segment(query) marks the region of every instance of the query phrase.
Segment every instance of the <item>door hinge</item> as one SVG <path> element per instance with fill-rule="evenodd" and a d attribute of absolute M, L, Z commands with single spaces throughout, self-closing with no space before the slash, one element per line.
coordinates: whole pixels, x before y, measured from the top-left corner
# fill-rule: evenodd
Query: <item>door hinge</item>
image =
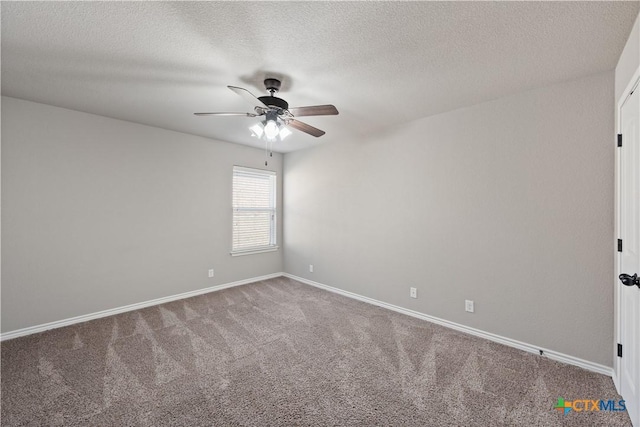
<path fill-rule="evenodd" d="M 622 147 L 622 134 L 618 134 L 617 137 L 617 145 L 618 147 Z"/>
<path fill-rule="evenodd" d="M 619 344 L 618 342 L 617 347 L 617 355 L 618 357 L 622 357 L 622 354 L 623 348 L 622 344 Z"/>
<path fill-rule="evenodd" d="M 617 242 L 618 252 L 622 252 L 623 251 L 622 240 L 623 239 L 618 239 Z"/>

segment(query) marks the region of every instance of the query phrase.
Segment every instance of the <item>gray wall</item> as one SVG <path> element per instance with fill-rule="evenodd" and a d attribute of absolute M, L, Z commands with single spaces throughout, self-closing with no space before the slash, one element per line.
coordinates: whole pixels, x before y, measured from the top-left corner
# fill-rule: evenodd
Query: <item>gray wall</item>
<path fill-rule="evenodd" d="M 613 149 L 614 78 L 612 72 L 527 92 L 410 123 L 374 138 L 327 143 L 308 150 L 287 154 L 283 172 L 281 156 L 276 155 L 270 165 L 285 180 L 284 270 L 309 279 L 490 332 L 611 366 L 612 327 Z M 263 151 L 49 106 L 2 97 L 2 332 L 8 331 L 283 270 L 282 251 L 242 257 L 230 257 L 231 223 L 230 197 L 232 165 L 263 167 Z M 464 299 L 475 299 L 476 314 L 464 313 Z M 408 298 L 408 286 L 418 287 L 419 299 Z M 216 277 L 208 280 L 206 269 L 216 267 Z"/>
<path fill-rule="evenodd" d="M 8 331 L 216 285 L 282 271 L 282 251 L 231 258 L 231 181 L 233 164 L 264 168 L 264 151 L 69 110 L 2 97 L 2 332 Z M 275 153 L 268 169 L 275 170 L 282 183 L 282 156 Z M 208 268 L 215 268 L 215 278 L 207 278 Z"/>
<path fill-rule="evenodd" d="M 610 366 L 612 362 L 613 306 L 613 264 L 614 72 L 606 73 L 531 91 L 416 121 L 371 139 L 339 141 L 284 156 L 285 271 L 318 282 L 479 329 Z M 475 314 L 464 313 L 464 299 L 475 300 Z M 409 299 L 409 286 L 418 287 L 418 299 Z M 314 264 L 314 273 L 309 273 L 308 264 Z"/>

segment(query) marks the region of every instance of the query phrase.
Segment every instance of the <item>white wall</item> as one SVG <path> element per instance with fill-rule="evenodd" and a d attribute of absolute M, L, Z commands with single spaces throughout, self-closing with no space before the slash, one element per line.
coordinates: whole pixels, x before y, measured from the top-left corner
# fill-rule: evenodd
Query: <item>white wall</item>
<path fill-rule="evenodd" d="M 40 104 L 2 97 L 2 332 L 9 331 L 216 285 L 282 271 L 282 251 L 239 257 L 229 256 L 231 240 L 231 181 L 233 164 L 264 168 L 264 151 L 256 149 Z M 282 181 L 282 156 L 274 154 L 269 166 Z M 216 276 L 210 280 L 207 276 L 207 269 L 214 267 Z"/>
<path fill-rule="evenodd" d="M 614 84 L 613 71 L 531 91 L 413 122 L 369 140 L 345 140 L 286 155 L 284 162 L 285 271 L 317 282 L 608 366 L 612 366 L 613 302 L 612 276 Z M 464 299 L 475 300 L 475 314 L 464 313 Z M 409 286 L 417 286 L 419 299 L 409 299 Z M 314 273 L 309 273 L 308 264 L 314 264 Z"/>

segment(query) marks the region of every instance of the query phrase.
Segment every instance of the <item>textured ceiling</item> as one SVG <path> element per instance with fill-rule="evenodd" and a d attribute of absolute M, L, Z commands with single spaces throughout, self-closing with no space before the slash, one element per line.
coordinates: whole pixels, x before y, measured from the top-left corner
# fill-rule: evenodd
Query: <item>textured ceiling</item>
<path fill-rule="evenodd" d="M 328 133 L 319 139 L 297 132 L 274 149 L 285 152 L 377 131 L 409 121 L 528 89 L 613 69 L 639 10 L 639 2 L 205 2 L 2 2 L 2 95 L 15 97 L 236 143 L 261 146 L 247 128 L 257 120 L 241 117 L 194 117 L 193 111 L 247 111 L 244 101 L 225 86 L 238 85 L 264 96 L 262 81 L 266 76 L 281 77 L 284 86 L 279 95 L 295 106 L 334 103 L 340 112 L 340 116 L 306 117 L 302 120 Z"/>

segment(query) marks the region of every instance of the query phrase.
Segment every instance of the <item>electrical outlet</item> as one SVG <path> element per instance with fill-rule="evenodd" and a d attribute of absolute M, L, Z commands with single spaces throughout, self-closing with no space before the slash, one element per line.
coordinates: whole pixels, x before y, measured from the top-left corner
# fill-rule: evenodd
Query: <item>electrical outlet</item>
<path fill-rule="evenodd" d="M 410 287 L 410 297 L 413 298 L 417 298 L 417 289 L 414 287 Z"/>
<path fill-rule="evenodd" d="M 309 266 L 309 272 L 313 273 L 314 269 L 313 265 L 311 263 Z"/>
<path fill-rule="evenodd" d="M 474 301 L 472 300 L 465 300 L 465 311 L 468 312 L 473 313 L 474 311 Z"/>
<path fill-rule="evenodd" d="M 210 278 L 214 277 L 214 269 L 209 269 L 208 272 L 208 277 Z"/>

